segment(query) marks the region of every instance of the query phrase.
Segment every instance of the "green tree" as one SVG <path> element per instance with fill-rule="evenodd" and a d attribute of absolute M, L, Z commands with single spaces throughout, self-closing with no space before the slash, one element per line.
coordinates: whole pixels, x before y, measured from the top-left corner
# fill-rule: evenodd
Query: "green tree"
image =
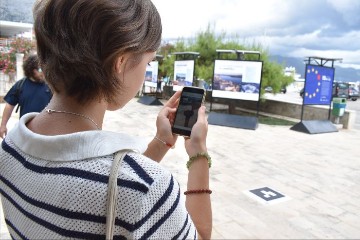
<path fill-rule="evenodd" d="M 201 53 L 195 64 L 195 77 L 199 79 L 204 79 L 208 84 L 212 82 L 214 67 L 214 61 L 218 58 L 217 49 L 230 50 L 241 50 L 260 51 L 260 60 L 263 61 L 262 82 L 262 93 L 264 92 L 264 88 L 268 86 L 272 87 L 275 93 L 280 92 L 281 88 L 288 85 L 293 81 L 292 77 L 285 76 L 283 70 L 285 67 L 269 60 L 268 50 L 264 48 L 261 44 L 254 41 L 250 44 L 247 45 L 240 43 L 240 37 L 236 35 L 232 36 L 228 36 L 225 32 L 217 35 L 214 30 L 214 26 L 208 24 L 207 28 L 203 31 L 199 31 L 193 39 L 186 40 L 180 39 L 172 45 L 168 43 L 160 47 L 160 54 L 166 52 L 167 54 L 175 52 L 182 52 L 186 51 L 197 52 Z M 174 57 L 163 60 L 164 62 L 160 68 L 162 76 L 169 76 L 173 73 Z M 245 54 L 244 60 L 259 60 L 257 54 Z M 229 54 L 221 54 L 221 59 L 236 59 L 237 55 L 233 53 Z"/>
<path fill-rule="evenodd" d="M 163 56 L 163 58 L 159 63 L 159 78 L 167 77 L 171 77 L 172 73 L 173 75 L 174 67 L 174 61 L 172 57 L 171 58 L 171 54 L 174 50 L 174 45 L 167 43 L 162 45 L 161 45 L 159 50 L 158 53 Z"/>
<path fill-rule="evenodd" d="M 196 36 L 193 40 L 189 42 L 189 51 L 199 52 L 199 58 L 196 60 L 195 75 L 198 78 L 203 79 L 209 83 L 210 83 L 213 75 L 214 60 L 215 60 L 217 55 L 216 50 L 220 43 L 221 45 L 222 37 L 220 36 L 216 36 L 212 29 L 211 25 L 208 25 L 207 30 L 198 32 Z"/>

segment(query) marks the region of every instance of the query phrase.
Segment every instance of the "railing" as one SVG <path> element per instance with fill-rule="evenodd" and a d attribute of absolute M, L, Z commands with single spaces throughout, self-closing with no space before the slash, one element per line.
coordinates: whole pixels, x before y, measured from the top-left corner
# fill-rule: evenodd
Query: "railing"
<path fill-rule="evenodd" d="M 8 76 L 10 75 L 4 74 L 1 70 L 0 73 L 0 96 L 5 96 L 5 95 L 10 89 L 14 84 L 16 81 L 17 80 L 13 77 Z M 16 77 L 16 74 L 15 75 Z"/>
<path fill-rule="evenodd" d="M 0 38 L 0 46 L 2 47 L 6 47 L 10 45 L 14 40 L 13 38 Z"/>

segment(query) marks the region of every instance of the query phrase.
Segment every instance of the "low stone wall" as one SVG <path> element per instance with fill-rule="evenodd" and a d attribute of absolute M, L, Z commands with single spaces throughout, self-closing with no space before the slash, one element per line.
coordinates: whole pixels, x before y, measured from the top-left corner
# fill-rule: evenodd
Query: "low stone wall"
<path fill-rule="evenodd" d="M 251 101 L 244 101 L 231 99 L 217 98 L 213 98 L 212 101 L 214 103 L 228 105 L 230 114 L 236 114 L 236 107 L 240 108 L 255 111 L 257 110 L 257 104 L 259 104 L 259 111 L 262 112 L 291 118 L 300 121 L 302 108 L 303 108 L 303 120 L 325 120 L 329 119 L 329 113 L 330 115 L 330 120 L 335 123 L 335 116 L 332 115 L 328 107 L 322 106 L 308 106 L 310 105 L 303 106 L 302 104 L 285 102 L 273 100 L 269 100 L 257 102 Z M 355 123 L 356 112 L 352 110 L 346 110 L 343 116 L 339 118 L 339 124 L 342 124 L 344 129 L 352 129 Z M 210 96 L 208 100 L 211 101 L 211 97 Z"/>
<path fill-rule="evenodd" d="M 328 120 L 330 114 L 330 120 L 335 123 L 335 117 L 331 113 L 328 106 L 313 106 L 307 105 L 303 106 L 302 104 L 296 103 L 285 102 L 273 100 L 263 100 L 259 102 L 239 100 L 220 98 L 212 98 L 211 91 L 207 91 L 205 101 L 213 103 L 227 105 L 229 114 L 235 114 L 238 112 L 236 108 L 239 108 L 251 111 L 257 111 L 257 105 L 259 105 L 259 111 L 262 112 L 289 118 L 300 121 L 301 119 L 301 112 L 303 107 L 303 120 Z M 339 118 L 339 124 L 342 124 L 344 129 L 351 129 L 355 126 L 356 112 L 352 110 L 346 110 L 343 116 Z M 169 86 L 163 93 L 163 98 L 168 99 L 173 94 L 172 87 Z"/>

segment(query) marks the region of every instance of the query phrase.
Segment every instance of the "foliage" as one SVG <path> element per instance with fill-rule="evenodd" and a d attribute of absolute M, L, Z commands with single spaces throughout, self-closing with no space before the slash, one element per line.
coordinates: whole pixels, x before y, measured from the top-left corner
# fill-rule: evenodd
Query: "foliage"
<path fill-rule="evenodd" d="M 262 94 L 266 86 L 271 86 L 276 94 L 281 88 L 288 85 L 293 81 L 293 77 L 285 76 L 283 71 L 284 67 L 283 66 L 269 60 L 269 55 L 267 50 L 259 43 L 253 42 L 249 44 L 240 43 L 240 36 L 227 36 L 224 32 L 218 35 L 215 34 L 214 27 L 209 24 L 205 31 L 201 31 L 197 33 L 194 39 L 185 41 L 184 39 L 180 39 L 173 44 L 167 43 L 162 45 L 159 50 L 160 54 L 168 56 L 170 54 L 174 52 L 199 52 L 200 55 L 195 64 L 195 75 L 196 79 L 203 79 L 208 83 L 212 82 L 214 67 L 214 61 L 218 58 L 217 49 L 230 50 L 245 50 L 258 51 L 262 54 L 260 60 L 263 61 L 262 84 Z M 174 57 L 166 57 L 160 66 L 159 77 L 170 77 L 173 72 L 174 62 L 175 61 Z M 222 54 L 220 59 L 237 59 L 237 54 Z M 254 54 L 245 54 L 245 60 L 258 60 L 258 55 Z"/>
<path fill-rule="evenodd" d="M 0 71 L 1 69 L 4 73 L 8 74 L 16 71 L 16 58 L 15 51 L 11 49 L 12 50 L 8 50 L 5 52 L 1 52 L 0 55 Z"/>
<path fill-rule="evenodd" d="M 30 53 L 36 49 L 35 41 L 23 38 L 16 38 L 7 45 L 0 53 L 0 70 L 7 74 L 16 72 L 16 53 L 20 53 L 24 54 L 24 58 L 26 58 Z"/>
<path fill-rule="evenodd" d="M 271 62 L 268 58 L 268 54 L 263 54 L 261 58 L 263 62 L 262 83 L 262 93 L 264 92 L 264 88 L 268 86 L 272 87 L 274 93 L 279 93 L 282 87 L 286 87 L 294 81 L 293 77 L 287 76 L 284 75 L 284 66 L 281 65 L 275 62 Z"/>
<path fill-rule="evenodd" d="M 15 40 L 10 43 L 10 47 L 16 51 L 18 53 L 22 53 L 26 56 L 30 54 L 31 52 L 31 51 L 35 50 L 36 46 L 35 41 L 29 40 L 31 39 L 23 38 L 16 38 Z"/>

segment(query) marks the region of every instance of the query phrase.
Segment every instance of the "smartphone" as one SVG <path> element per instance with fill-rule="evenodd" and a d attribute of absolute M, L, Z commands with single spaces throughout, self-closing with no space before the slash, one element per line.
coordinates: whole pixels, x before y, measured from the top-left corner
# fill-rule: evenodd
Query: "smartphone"
<path fill-rule="evenodd" d="M 193 125 L 196 123 L 198 116 L 198 111 L 202 104 L 204 100 L 205 96 L 205 90 L 201 88 L 193 87 L 183 87 L 182 93 L 180 98 L 172 128 L 172 132 L 176 134 L 186 136 L 190 136 Z"/>

